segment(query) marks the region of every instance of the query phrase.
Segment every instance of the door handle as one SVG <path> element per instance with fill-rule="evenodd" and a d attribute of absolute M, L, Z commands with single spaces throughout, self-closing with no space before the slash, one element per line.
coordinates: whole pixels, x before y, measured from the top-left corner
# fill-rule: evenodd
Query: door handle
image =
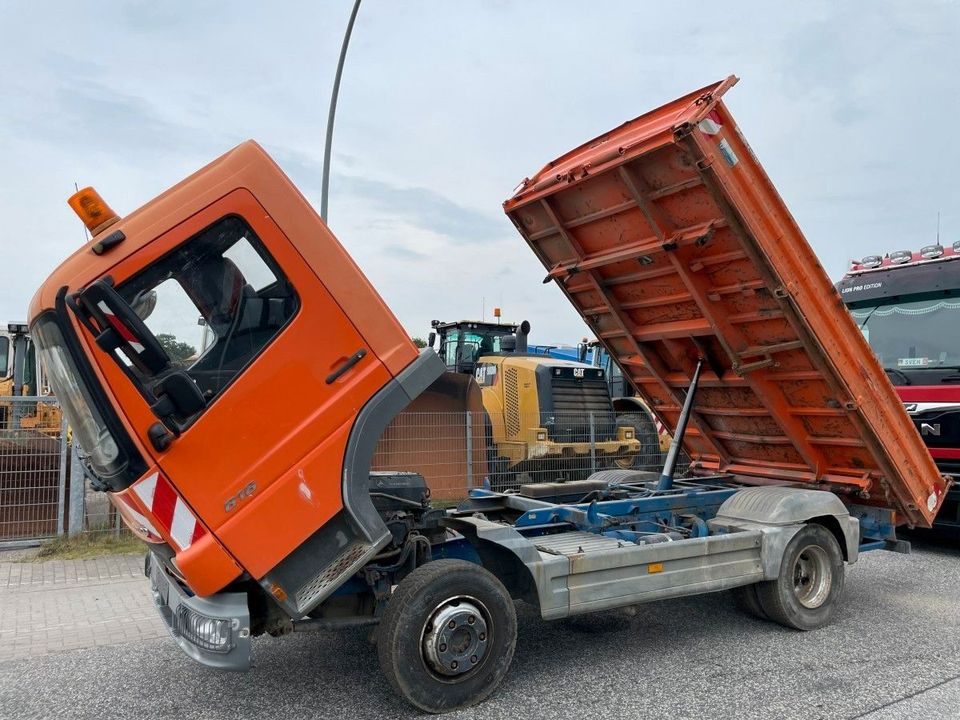
<path fill-rule="evenodd" d="M 357 364 L 362 358 L 366 356 L 367 352 L 366 348 L 361 348 L 352 355 L 331 373 L 327 377 L 325 382 L 329 385 L 333 383 Z"/>

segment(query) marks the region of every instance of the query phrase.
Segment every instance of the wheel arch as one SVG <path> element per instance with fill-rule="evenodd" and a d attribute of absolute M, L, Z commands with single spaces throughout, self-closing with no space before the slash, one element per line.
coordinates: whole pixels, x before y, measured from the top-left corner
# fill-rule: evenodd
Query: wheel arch
<path fill-rule="evenodd" d="M 540 609 L 540 599 L 538 593 L 538 586 L 531 567 L 536 567 L 539 557 L 531 544 L 514 530 L 492 522 L 468 518 L 448 518 L 443 524 L 460 533 L 473 547 L 480 559 L 480 565 L 493 574 L 504 586 L 513 598 L 522 599 Z"/>
<path fill-rule="evenodd" d="M 636 397 L 620 397 L 612 399 L 613 408 L 616 413 L 631 412 L 639 412 L 644 414 L 653 422 L 655 418 L 650 410 L 640 398 Z"/>
<path fill-rule="evenodd" d="M 836 539 L 840 548 L 843 558 L 845 562 L 851 562 L 851 549 L 855 560 L 856 559 L 858 543 L 851 548 L 849 540 L 842 527 L 838 518 L 834 515 L 820 515 L 806 520 L 804 524 L 818 524 L 826 528 Z"/>
<path fill-rule="evenodd" d="M 738 491 L 723 503 L 711 523 L 744 528 L 755 528 L 760 526 L 801 529 L 805 524 L 820 524 L 833 534 L 840 546 L 845 561 L 851 564 L 857 560 L 859 549 L 859 521 L 851 515 L 839 497 L 830 492 L 800 488 L 775 486 L 755 486 Z M 767 568 L 768 574 L 772 566 Z"/>

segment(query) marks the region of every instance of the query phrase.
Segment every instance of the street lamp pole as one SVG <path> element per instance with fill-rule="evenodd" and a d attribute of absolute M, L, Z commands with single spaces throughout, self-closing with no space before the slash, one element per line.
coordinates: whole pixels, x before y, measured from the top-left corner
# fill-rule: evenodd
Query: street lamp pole
<path fill-rule="evenodd" d="M 321 206 L 320 216 L 326 224 L 328 215 L 328 200 L 330 167 L 334 122 L 341 79 L 346 54 L 356 17 L 362 0 L 356 0 L 353 7 L 346 29 L 342 44 L 331 97 L 326 129 L 325 148 L 322 175 Z"/>

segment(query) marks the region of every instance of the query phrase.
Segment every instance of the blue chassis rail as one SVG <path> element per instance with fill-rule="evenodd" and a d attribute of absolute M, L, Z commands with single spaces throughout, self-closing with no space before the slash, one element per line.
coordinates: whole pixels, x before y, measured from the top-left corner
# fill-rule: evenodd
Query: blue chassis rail
<path fill-rule="evenodd" d="M 456 509 L 449 511 L 453 516 L 482 513 L 491 518 L 510 519 L 510 523 L 521 534 L 533 536 L 554 532 L 561 527 L 596 533 L 633 543 L 647 536 L 680 529 L 693 539 L 711 534 L 706 522 L 714 517 L 723 502 L 745 487 L 723 477 L 678 479 L 670 490 L 655 490 L 644 484 L 611 485 L 606 494 L 626 493 L 627 497 L 567 503 L 539 500 L 516 494 L 495 492 L 488 489 L 474 489 Z M 860 505 L 849 505 L 850 514 L 859 519 L 861 526 L 860 552 L 882 549 L 909 553 L 909 543 L 897 539 L 893 511 Z M 454 558 L 482 564 L 479 555 L 466 539 L 456 536 L 432 547 L 433 559 Z M 353 577 L 336 591 L 335 596 L 367 591 L 369 587 L 358 577 Z"/>
<path fill-rule="evenodd" d="M 567 503 L 538 500 L 515 494 L 494 492 L 487 489 L 474 489 L 452 514 L 459 515 L 482 512 L 488 515 L 515 515 L 512 524 L 522 534 L 534 535 L 553 530 L 559 525 L 567 525 L 582 531 L 599 533 L 634 543 L 644 535 L 663 532 L 673 528 L 681 528 L 693 538 L 706 536 L 710 532 L 705 522 L 714 517 L 724 501 L 746 486 L 734 482 L 726 476 L 679 479 L 670 490 L 658 490 L 647 484 L 627 484 L 611 485 L 606 494 L 626 493 L 627 497 Z M 882 549 L 909 552 L 909 544 L 897 539 L 894 512 L 885 509 L 853 504 L 848 506 L 849 512 L 861 522 L 860 552 Z"/>

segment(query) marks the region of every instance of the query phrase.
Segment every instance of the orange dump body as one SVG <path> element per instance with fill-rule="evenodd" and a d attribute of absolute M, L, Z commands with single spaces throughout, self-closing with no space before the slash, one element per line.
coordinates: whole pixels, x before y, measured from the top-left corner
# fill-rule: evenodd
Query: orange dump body
<path fill-rule="evenodd" d="M 783 202 L 747 144 L 720 97 L 737 81 L 732 77 L 659 108 L 567 153 L 524 182 L 503 207 L 523 237 L 565 294 L 661 421 L 674 428 L 697 361 L 702 357 L 704 366 L 684 444 L 698 473 L 730 472 L 745 483 L 798 482 L 833 491 L 853 502 L 892 508 L 901 522 L 929 527 L 943 499 L 949 481 L 941 476 L 895 392 Z"/>

